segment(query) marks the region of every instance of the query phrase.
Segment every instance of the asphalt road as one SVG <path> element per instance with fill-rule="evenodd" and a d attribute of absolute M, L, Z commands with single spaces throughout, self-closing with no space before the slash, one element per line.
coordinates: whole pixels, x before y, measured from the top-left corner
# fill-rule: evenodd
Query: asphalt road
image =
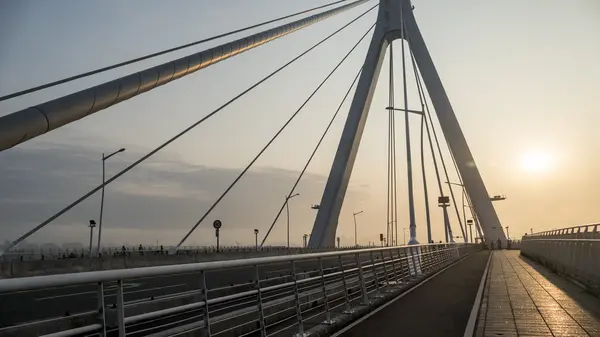
<path fill-rule="evenodd" d="M 20 292 L 0 295 L 0 327 L 5 327 L 27 322 L 59 317 L 96 310 L 97 302 L 97 287 L 93 285 L 76 286 Z M 125 302 L 149 300 L 153 297 L 173 295 L 198 290 L 200 285 L 199 273 L 189 274 L 171 275 L 151 278 L 128 280 L 124 282 L 124 298 Z M 254 279 L 255 271 L 253 267 L 240 268 L 207 272 L 206 276 L 208 288 L 212 289 L 246 284 L 249 290 Z M 261 285 L 270 285 L 286 281 L 281 276 L 289 275 L 292 269 L 289 262 L 258 267 L 261 280 L 270 280 L 265 282 L 261 281 Z M 116 303 L 116 283 L 105 283 L 105 306 L 111 306 Z M 316 260 L 296 262 L 296 271 L 318 273 L 318 264 Z M 323 260 L 324 267 L 333 270 L 339 268 L 339 262 L 336 258 Z M 355 260 L 353 256 L 349 256 L 344 259 L 345 268 L 351 268 L 354 264 Z M 197 315 L 193 311 L 189 317 Z"/>
<path fill-rule="evenodd" d="M 376 335 L 381 337 L 404 336 L 430 336 L 459 337 L 463 336 L 470 313 L 472 309 L 482 276 L 487 263 L 490 251 L 482 251 L 472 255 L 456 265 L 446 270 L 413 291 L 344 333 L 339 337 L 359 337 Z"/>

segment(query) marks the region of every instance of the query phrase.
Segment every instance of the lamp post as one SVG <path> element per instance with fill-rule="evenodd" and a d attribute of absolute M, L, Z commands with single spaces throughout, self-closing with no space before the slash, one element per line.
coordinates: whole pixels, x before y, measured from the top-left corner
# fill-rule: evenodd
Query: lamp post
<path fill-rule="evenodd" d="M 257 252 L 258 250 L 258 241 L 257 237 L 259 233 L 259 230 L 258 229 L 254 229 L 255 239 L 255 248 Z"/>
<path fill-rule="evenodd" d="M 473 243 L 474 243 L 472 231 L 473 221 L 474 220 L 470 219 L 466 221 L 466 223 L 469 227 L 470 242 Z"/>
<path fill-rule="evenodd" d="M 287 247 L 289 250 L 290 246 L 290 218 L 289 205 L 289 201 L 290 199 L 299 195 L 299 193 L 297 193 L 295 194 L 290 196 L 286 196 L 286 200 L 285 202 L 286 206 L 287 222 Z"/>
<path fill-rule="evenodd" d="M 363 211 L 358 211 L 360 212 L 353 213 L 354 222 L 355 236 L 355 247 L 359 246 L 358 245 L 357 242 L 357 228 L 356 215 L 363 213 Z"/>
<path fill-rule="evenodd" d="M 509 226 L 506 226 L 507 238 L 507 240 L 510 240 L 509 231 Z"/>
<path fill-rule="evenodd" d="M 448 196 L 442 196 L 438 198 L 438 206 L 443 208 L 444 225 L 445 231 L 445 235 L 446 243 L 454 243 L 454 239 L 452 234 L 452 230 L 451 230 L 447 208 L 450 204 Z"/>
<path fill-rule="evenodd" d="M 89 249 L 89 256 L 91 259 L 93 252 L 92 247 L 93 233 L 93 229 L 96 225 L 96 223 L 94 220 L 90 220 L 89 223 L 90 232 Z"/>
<path fill-rule="evenodd" d="M 406 244 L 406 228 L 403 228 L 403 243 L 405 247 Z"/>
<path fill-rule="evenodd" d="M 103 213 L 104 198 L 105 190 L 104 186 L 102 186 L 101 193 L 101 201 L 99 221 L 98 228 L 99 226 L 98 238 L 97 249 L 98 257 L 100 253 L 101 241 Z M 105 161 L 109 159 L 111 157 L 117 154 L 125 151 L 125 147 L 120 149 L 112 153 L 107 156 L 106 157 L 104 153 L 102 153 L 102 185 L 104 185 L 105 181 Z"/>

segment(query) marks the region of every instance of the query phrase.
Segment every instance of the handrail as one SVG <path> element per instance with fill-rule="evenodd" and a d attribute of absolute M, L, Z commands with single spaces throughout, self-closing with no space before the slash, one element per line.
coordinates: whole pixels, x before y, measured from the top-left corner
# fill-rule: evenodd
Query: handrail
<path fill-rule="evenodd" d="M 95 271 L 76 273 L 5 279 L 0 280 L 0 294 L 9 292 L 31 290 L 55 287 L 103 282 L 164 275 L 169 274 L 181 274 L 221 269 L 227 269 L 277 263 L 307 260 L 321 258 L 350 255 L 368 252 L 374 252 L 387 251 L 409 247 L 444 246 L 460 247 L 466 244 L 441 244 L 429 244 L 362 249 L 293 255 L 274 256 L 233 260 L 217 261 L 162 266 L 112 270 Z"/>
<path fill-rule="evenodd" d="M 591 232 L 599 232 L 600 230 L 600 223 L 589 223 L 591 224 L 586 224 L 568 227 L 563 228 L 555 229 L 539 232 L 534 233 L 530 235 L 524 236 L 524 237 L 547 236 L 557 235 L 574 234 L 580 233 L 582 231 L 578 231 L 577 233 L 560 233 L 563 231 L 567 231 L 577 229 L 589 229 L 590 227 L 594 227 L 594 231 Z"/>

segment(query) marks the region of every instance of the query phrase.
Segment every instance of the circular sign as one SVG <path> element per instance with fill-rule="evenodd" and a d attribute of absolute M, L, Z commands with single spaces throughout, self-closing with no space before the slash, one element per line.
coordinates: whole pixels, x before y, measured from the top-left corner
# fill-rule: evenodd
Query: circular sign
<path fill-rule="evenodd" d="M 213 227 L 216 229 L 217 229 L 221 228 L 222 224 L 223 223 L 219 220 L 215 220 L 213 223 Z"/>

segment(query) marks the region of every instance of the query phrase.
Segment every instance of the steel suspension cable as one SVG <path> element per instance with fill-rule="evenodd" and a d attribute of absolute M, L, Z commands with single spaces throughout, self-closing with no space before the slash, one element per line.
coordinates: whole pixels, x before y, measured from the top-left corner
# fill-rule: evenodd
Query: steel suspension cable
<path fill-rule="evenodd" d="M 346 92 L 336 111 L 332 117 L 329 123 L 324 131 L 310 156 L 293 186 L 287 195 L 292 195 L 295 191 L 295 189 L 300 181 L 325 137 L 339 113 L 344 103 L 351 91 L 351 90 L 358 79 L 361 72 L 363 68 L 361 68 L 355 77 L 350 86 Z M 272 230 L 274 226 L 278 220 L 283 210 L 286 205 L 285 201 L 280 208 L 272 223 L 264 237 L 261 242 L 260 247 L 262 248 Z"/>
<path fill-rule="evenodd" d="M 256 24 L 232 31 L 182 45 L 132 59 L 79 74 L 30 88 L 2 96 L 0 96 L 0 102 L 34 92 L 52 87 L 86 77 L 98 74 L 104 72 L 152 58 L 197 45 L 208 42 L 259 27 L 272 23 L 290 18 L 335 5 L 349 0 L 340 0 L 305 10 Z"/>
<path fill-rule="evenodd" d="M 67 206 L 62 209 L 20 237 L 5 248 L 0 254 L 0 256 L 28 237 L 59 217 L 74 207 L 82 202 L 101 189 L 111 183 L 155 154 L 179 138 L 219 112 L 278 73 L 293 63 L 355 22 L 379 5 L 375 5 L 309 48 L 288 62 L 246 89 L 210 113 L 151 151 L 136 161 L 114 175 L 110 178 Z"/>
<path fill-rule="evenodd" d="M 421 93 L 424 99 L 425 111 L 431 124 L 431 128 L 439 155 L 442 166 L 447 182 L 450 182 L 449 177 L 445 162 L 441 148 L 433 122 L 427 100 L 424 93 L 422 81 L 419 74 L 416 70 L 416 64 L 413 53 L 411 51 L 411 57 L 415 71 L 415 76 L 417 79 L 418 86 Z M 457 216 L 460 228 L 464 238 L 465 233 L 462 226 L 462 222 L 460 218 L 460 214 L 457 207 L 454 194 L 452 189 L 449 184 L 449 189 L 453 204 L 456 211 Z M 452 237 L 451 231 L 451 227 L 448 228 L 450 237 Z M 440 188 L 441 193 L 443 196 L 443 190 L 444 189 Z M 438 181 L 439 185 L 442 181 Z M 410 37 L 409 39 L 409 45 L 410 43 Z"/>
<path fill-rule="evenodd" d="M 247 51 L 265 44 L 365 3 L 370 0 L 356 0 L 350 3 L 285 24 L 269 29 L 158 65 L 61 97 L 5 115 L 0 117 L 0 152 L 7 149 L 86 117 L 162 86 L 173 81 L 189 75 Z"/>
<path fill-rule="evenodd" d="M 189 231 L 177 245 L 174 249 L 178 249 L 193 232 L 212 211 L 253 165 L 276 139 L 302 110 L 305 106 L 307 104 L 329 79 L 363 40 L 367 35 L 375 26 L 375 24 L 373 24 L 358 41 L 325 78 L 294 113 L 267 143 L 252 160 L 211 206 L 205 213 Z"/>

